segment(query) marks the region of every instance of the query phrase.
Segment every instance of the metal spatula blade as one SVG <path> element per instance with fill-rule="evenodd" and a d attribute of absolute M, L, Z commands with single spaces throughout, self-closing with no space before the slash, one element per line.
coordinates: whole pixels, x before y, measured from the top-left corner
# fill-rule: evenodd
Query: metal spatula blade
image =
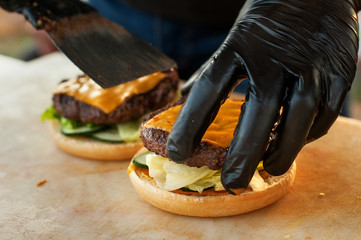
<path fill-rule="evenodd" d="M 62 52 L 77 65 L 80 69 L 94 80 L 101 86 L 105 88 L 111 87 L 158 71 L 167 70 L 177 65 L 174 61 L 149 44 L 137 37 L 131 34 L 122 27 L 102 17 L 96 13 L 85 15 L 77 15 L 66 19 L 62 19 L 58 21 L 55 28 L 47 31 L 50 37 Z"/>
<path fill-rule="evenodd" d="M 44 29 L 48 34 L 58 48 L 86 74 L 101 86 L 107 88 L 115 86 L 158 71 L 167 70 L 177 65 L 174 61 L 146 42 L 132 34 L 122 27 L 99 15 L 95 9 L 88 5 L 78 0 L 0 0 L 0 6 L 9 11 L 16 11 L 23 14 L 32 25 L 38 29 Z"/>

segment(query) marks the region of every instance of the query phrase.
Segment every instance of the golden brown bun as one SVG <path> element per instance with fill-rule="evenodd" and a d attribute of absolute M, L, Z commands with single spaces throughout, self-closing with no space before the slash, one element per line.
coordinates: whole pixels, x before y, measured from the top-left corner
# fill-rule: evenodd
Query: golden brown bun
<path fill-rule="evenodd" d="M 50 128 L 52 137 L 55 142 L 59 148 L 68 153 L 76 156 L 89 159 L 100 160 L 111 160 L 115 161 L 120 160 L 127 160 L 131 159 L 134 155 L 143 145 L 141 141 L 133 143 L 110 143 L 98 141 L 87 137 L 72 137 L 64 136 L 60 131 L 60 124 L 56 120 L 51 121 Z"/>
<path fill-rule="evenodd" d="M 237 196 L 229 194 L 230 195 L 212 196 L 196 196 L 184 195 L 166 191 L 157 187 L 154 181 L 151 181 L 142 175 L 137 173 L 137 168 L 131 162 L 127 172 L 134 187 L 140 196 L 153 205 L 159 208 L 169 212 L 181 215 L 203 217 L 217 217 L 237 215 L 259 209 L 271 204 L 279 199 L 287 193 L 287 189 L 291 186 L 294 180 L 296 172 L 296 165 L 295 162 L 286 173 L 280 176 L 272 176 L 268 178 L 269 188 L 259 192 L 247 190 L 243 193 Z M 142 148 L 136 155 L 144 153 L 148 150 Z"/>

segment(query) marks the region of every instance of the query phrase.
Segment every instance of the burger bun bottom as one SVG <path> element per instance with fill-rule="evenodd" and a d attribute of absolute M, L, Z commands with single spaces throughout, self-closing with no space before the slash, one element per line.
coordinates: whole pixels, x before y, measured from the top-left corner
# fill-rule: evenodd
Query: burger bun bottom
<path fill-rule="evenodd" d="M 134 155 L 143 145 L 142 141 L 131 143 L 109 143 L 95 140 L 91 138 L 87 137 L 70 137 L 63 135 L 60 131 L 60 124 L 55 120 L 50 121 L 50 129 L 51 135 L 54 141 L 59 148 L 68 153 L 75 156 L 88 159 L 97 160 L 118 161 L 123 160 L 127 160 L 131 159 Z"/>
<path fill-rule="evenodd" d="M 131 181 L 135 189 L 141 197 L 156 207 L 172 213 L 186 216 L 209 217 L 219 217 L 237 215 L 256 210 L 267 206 L 278 200 L 287 193 L 288 189 L 292 184 L 294 180 L 296 172 L 296 164 L 294 163 L 286 173 L 280 176 L 271 176 L 265 180 L 268 183 L 269 187 L 264 190 L 255 192 L 256 191 L 248 190 L 239 195 L 231 195 L 231 194 L 215 196 L 204 196 L 184 195 L 167 191 L 158 188 L 155 182 L 150 180 L 139 172 L 139 168 L 135 166 L 131 161 L 128 172 Z M 136 156 L 149 151 L 143 147 L 136 155 Z"/>

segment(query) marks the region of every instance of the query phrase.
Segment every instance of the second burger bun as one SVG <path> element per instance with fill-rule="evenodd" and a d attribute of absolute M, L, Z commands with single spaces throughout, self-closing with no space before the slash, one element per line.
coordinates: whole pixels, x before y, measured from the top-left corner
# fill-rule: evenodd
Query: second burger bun
<path fill-rule="evenodd" d="M 88 137 L 68 137 L 64 135 L 60 132 L 60 124 L 55 120 L 49 122 L 51 135 L 54 141 L 58 147 L 69 154 L 84 158 L 96 160 L 114 160 L 114 161 L 131 159 L 134 155 L 144 144 L 140 141 L 132 143 L 131 142 L 113 143 L 103 142 L 92 139 Z"/>
<path fill-rule="evenodd" d="M 287 193 L 288 189 L 292 184 L 294 180 L 296 172 L 296 164 L 294 163 L 286 173 L 280 176 L 270 176 L 264 180 L 268 183 L 268 187 L 264 190 L 256 192 L 248 189 L 240 195 L 232 195 L 230 194 L 214 196 L 204 196 L 186 195 L 167 191 L 160 189 L 150 177 L 145 175 L 141 168 L 137 167 L 131 162 L 128 171 L 130 179 L 135 189 L 139 195 L 154 206 L 169 212 L 181 215 L 203 217 L 219 217 L 237 215 L 256 210 L 267 206 L 278 200 Z M 140 155 L 148 151 L 144 146 L 135 156 Z"/>

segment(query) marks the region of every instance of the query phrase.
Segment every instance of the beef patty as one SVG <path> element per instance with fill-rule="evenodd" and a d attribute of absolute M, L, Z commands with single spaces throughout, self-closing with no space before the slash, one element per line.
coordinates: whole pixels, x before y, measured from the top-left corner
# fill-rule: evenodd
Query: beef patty
<path fill-rule="evenodd" d="M 54 94 L 52 99 L 53 101 L 54 107 L 59 113 L 63 117 L 75 120 L 97 124 L 112 124 L 121 123 L 136 119 L 167 104 L 169 102 L 174 99 L 178 86 L 178 75 L 176 71 L 170 71 L 167 77 L 157 84 L 157 86 L 151 90 L 145 93 L 131 96 L 125 100 L 122 104 L 118 106 L 111 112 L 107 114 L 100 109 L 62 93 L 60 94 Z"/>
<path fill-rule="evenodd" d="M 141 138 L 145 147 L 150 151 L 154 152 L 160 156 L 167 157 L 166 145 L 169 133 L 165 131 L 159 129 L 153 128 L 144 128 L 143 126 L 146 121 L 171 107 L 176 105 L 181 104 L 185 101 L 185 97 L 175 102 L 168 104 L 167 106 L 160 109 L 147 115 L 143 118 L 143 122 L 141 130 Z M 215 170 L 221 169 L 225 161 L 228 149 L 212 145 L 206 142 L 201 142 L 199 146 L 196 149 L 192 156 L 185 160 L 184 164 L 193 167 L 197 167 L 208 166 L 210 169 Z"/>

